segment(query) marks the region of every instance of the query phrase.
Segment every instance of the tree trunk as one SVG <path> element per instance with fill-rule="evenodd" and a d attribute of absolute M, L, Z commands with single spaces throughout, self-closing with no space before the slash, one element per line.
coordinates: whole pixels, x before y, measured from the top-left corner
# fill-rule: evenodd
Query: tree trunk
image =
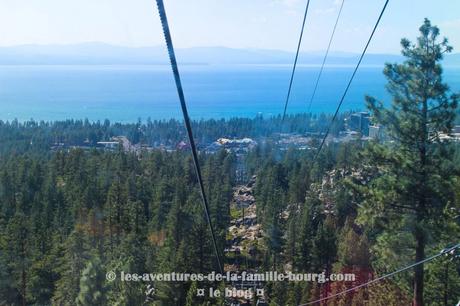
<path fill-rule="evenodd" d="M 22 306 L 26 306 L 27 303 L 26 298 L 27 287 L 26 274 L 25 259 L 26 261 L 26 247 L 24 242 L 23 241 L 21 245 L 22 249 L 22 260 L 21 279 L 21 286 L 22 302 Z"/>
<path fill-rule="evenodd" d="M 24 267 L 23 267 L 21 275 L 21 284 L 22 302 L 22 306 L 26 306 L 27 302 L 26 301 L 26 272 Z"/>
<path fill-rule="evenodd" d="M 413 306 L 424 306 L 423 300 L 424 282 L 424 264 L 419 264 L 414 269 L 415 274 L 414 277 L 414 297 Z M 417 230 L 415 237 L 416 241 L 416 248 L 415 261 L 417 262 L 421 261 L 425 259 L 425 240 L 422 228 Z"/>
<path fill-rule="evenodd" d="M 415 254 L 415 261 L 419 262 L 425 259 L 425 235 L 423 227 L 422 229 L 422 224 L 426 217 L 427 197 L 427 190 L 428 182 L 426 165 L 427 167 L 427 146 L 429 134 L 428 125 L 428 98 L 427 89 L 429 83 L 427 73 L 425 73 L 425 84 L 422 103 L 422 123 L 421 121 L 422 132 L 420 141 L 421 145 L 419 152 L 421 171 L 421 178 L 419 194 L 419 200 L 417 210 L 417 222 L 415 230 L 415 239 L 416 243 Z M 414 300 L 413 302 L 414 306 L 423 306 L 424 276 L 424 265 L 421 264 L 414 267 Z M 427 47 L 427 53 L 428 51 L 428 45 Z"/>
<path fill-rule="evenodd" d="M 449 274 L 449 261 L 447 261 L 445 269 L 445 273 L 444 280 L 445 278 L 444 285 L 444 306 L 448 306 L 448 288 L 449 282 L 448 284 Z"/>

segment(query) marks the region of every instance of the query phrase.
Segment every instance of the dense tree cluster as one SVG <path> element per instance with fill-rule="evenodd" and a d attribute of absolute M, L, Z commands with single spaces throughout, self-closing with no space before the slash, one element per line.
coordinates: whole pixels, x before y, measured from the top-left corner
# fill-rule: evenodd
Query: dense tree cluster
<path fill-rule="evenodd" d="M 415 44 L 402 40 L 405 63 L 387 65 L 384 71 L 392 98 L 391 107 L 386 107 L 375 98 L 366 98 L 373 122 L 385 128 L 386 140 L 355 139 L 348 142 L 329 142 L 316 158 L 316 149 L 296 150 L 277 146 L 278 132 L 315 133 L 323 130 L 328 122 L 327 116 L 293 115 L 282 125 L 280 117 L 197 121 L 193 125 L 198 143 L 208 143 L 220 137 L 259 137 L 265 140 L 243 157 L 223 150 L 213 154 L 199 154 L 220 256 L 227 250 L 225 262 L 227 268 L 236 262 L 230 258 L 228 232 L 231 222 L 240 213 L 231 210 L 237 169 L 243 169 L 256 178 L 253 191 L 257 220 L 263 234 L 251 253 L 241 254 L 255 271 L 291 271 L 297 273 L 353 273 L 357 279 L 347 282 L 271 282 L 264 284 L 269 305 L 297 305 L 337 293 L 427 257 L 460 240 L 460 150 L 458 142 L 449 141 L 449 134 L 456 119 L 458 95 L 452 94 L 442 80 L 441 60 L 443 53 L 451 51 L 446 39 L 439 41 L 439 30 L 426 20 L 420 29 L 421 35 Z M 225 283 L 191 282 L 136 282 L 108 281 L 105 274 L 110 271 L 135 273 L 164 272 L 207 273 L 218 269 L 189 151 L 155 150 L 134 152 L 73 148 L 50 150 L 51 144 L 63 142 L 75 145 L 93 144 L 117 135 L 126 135 L 132 142 L 150 145 L 175 143 L 185 139 L 182 124 L 176 120 L 129 124 L 117 124 L 70 120 L 63 122 L 0 122 L 0 305 L 222 305 L 224 298 L 197 297 L 197 288 L 224 288 Z M 460 252 L 454 252 L 372 285 L 329 300 L 322 305 L 453 305 L 458 302 L 460 289 Z M 147 284 L 154 285 L 155 295 L 146 301 Z M 342 116 L 333 130 L 334 135 L 344 128 Z"/>
<path fill-rule="evenodd" d="M 407 60 L 401 64 L 387 64 L 384 73 L 388 81 L 388 90 L 393 98 L 391 107 L 387 108 L 374 98 L 367 98 L 374 122 L 385 128 L 388 140 L 384 142 L 352 143 L 330 147 L 313 164 L 311 154 L 298 158 L 291 152 L 282 157 L 282 161 L 267 160 L 261 170 L 257 196 L 261 216 L 266 230 L 266 265 L 281 269 L 289 266 L 295 271 L 350 271 L 358 275 L 360 283 L 414 262 L 418 262 L 448 246 L 459 243 L 460 234 L 459 161 L 459 145 L 445 138 L 452 132 L 459 95 L 450 93 L 442 78 L 442 69 L 439 63 L 444 53 L 452 51 L 446 39 L 439 40 L 439 30 L 426 20 L 420 28 L 420 36 L 415 44 L 402 40 L 403 54 Z M 413 271 L 400 274 L 377 285 L 330 301 L 331 305 L 406 305 L 439 305 L 457 304 L 459 298 L 453 292 L 460 290 L 460 263 L 458 251 L 425 265 L 417 265 Z M 293 305 L 346 289 L 354 285 L 349 283 L 322 285 L 307 285 L 299 291 L 293 284 L 291 289 L 275 283 L 273 297 L 278 305 L 288 301 Z"/>
<path fill-rule="evenodd" d="M 145 284 L 116 282 L 108 283 L 105 279 L 105 271 L 128 271 L 132 273 L 159 272 L 204 272 L 216 269 L 206 222 L 204 218 L 191 160 L 187 153 L 170 153 L 154 152 L 139 156 L 122 152 L 117 153 L 96 151 L 86 152 L 76 149 L 69 152 L 59 152 L 48 158 L 38 158 L 28 154 L 12 156 L 2 162 L 0 169 L 0 273 L 3 277 L 0 292 L 1 304 L 18 305 L 139 305 L 145 300 Z M 204 174 L 219 245 L 224 246 L 225 233 L 229 219 L 228 201 L 231 194 L 233 157 L 223 152 L 204 159 Z M 187 284 L 167 284 L 159 289 L 159 296 L 167 300 L 173 295 L 181 304 L 185 303 Z"/>
<path fill-rule="evenodd" d="M 166 146 L 174 147 L 179 142 L 187 138 L 183 123 L 177 119 L 165 120 L 149 120 L 145 122 L 129 123 L 112 123 L 108 120 L 93 122 L 86 120 L 71 120 L 51 122 L 42 121 L 38 122 L 33 120 L 25 122 L 14 120 L 10 122 L 0 120 L 0 138 L 2 142 L 0 148 L 0 155 L 12 152 L 21 153 L 28 151 L 43 154 L 49 152 L 50 147 L 57 144 L 64 144 L 68 146 L 95 146 L 98 141 L 109 141 L 113 136 L 124 135 L 134 144 L 141 144 L 153 147 Z M 330 121 L 331 115 L 297 114 L 287 116 L 282 124 L 280 116 L 265 118 L 261 116 L 254 118 L 213 119 L 196 121 L 192 121 L 192 125 L 198 146 L 206 145 L 222 137 L 238 138 L 247 137 L 269 137 L 281 131 L 292 133 L 318 133 L 323 132 Z M 338 119 L 332 131 L 335 136 L 344 128 L 344 119 L 347 114 L 341 114 Z"/>
<path fill-rule="evenodd" d="M 363 158 L 363 152 L 373 151 L 379 144 L 366 144 L 367 148 L 363 151 L 361 142 L 328 146 L 319 158 L 320 163 L 312 163 L 313 153 L 293 151 L 282 154 L 258 155 L 260 167 L 256 188 L 258 217 L 265 231 L 263 248 L 261 247 L 261 267 L 266 270 L 291 271 L 298 273 L 354 273 L 357 279 L 352 282 L 333 282 L 322 284 L 311 282 L 301 282 L 273 283 L 268 286 L 273 305 L 297 305 L 333 294 L 360 284 L 415 262 L 415 244 L 410 227 L 393 222 L 391 218 L 404 218 L 404 211 L 381 212 L 375 208 L 372 212 L 378 214 L 379 221 L 374 223 L 375 217 L 369 216 L 369 205 L 383 205 L 380 199 L 368 200 L 368 189 L 357 188 L 358 183 L 371 187 L 374 183 L 373 173 L 368 160 Z M 412 301 L 414 276 L 411 270 L 369 287 L 331 300 L 326 305 L 410 305 Z M 425 265 L 424 288 L 425 305 L 439 305 L 446 299 L 448 305 L 458 303 L 457 293 L 460 289 L 460 260 L 453 255 L 446 255 Z M 429 223 L 436 229 L 426 241 L 425 256 L 434 255 L 453 243 L 458 243 L 460 236 L 460 223 L 458 219 L 460 208 L 459 185 L 458 175 L 450 191 L 451 199 L 441 203 L 444 210 L 429 216 L 435 220 Z M 458 164 L 459 157 L 451 161 Z M 388 191 L 381 196 L 390 195 Z M 397 204 L 404 205 L 404 201 Z"/>

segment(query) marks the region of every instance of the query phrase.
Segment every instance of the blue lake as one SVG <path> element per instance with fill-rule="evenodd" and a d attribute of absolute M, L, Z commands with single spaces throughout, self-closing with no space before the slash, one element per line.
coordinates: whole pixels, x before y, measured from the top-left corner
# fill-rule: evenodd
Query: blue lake
<path fill-rule="evenodd" d="M 30 119 L 41 120 L 58 120 L 71 118 L 97 120 L 109 119 L 120 122 L 132 122 L 140 118 L 144 120 L 148 118 L 157 119 L 182 118 L 170 66 L 50 66 L 0 66 L 0 120 L 11 120 L 16 118 L 21 121 Z M 260 66 L 256 65 L 224 66 L 190 65 L 180 67 L 191 119 L 211 118 L 252 117 L 261 114 L 268 116 L 282 113 L 290 75 L 291 66 Z M 382 67 L 362 67 L 358 72 L 341 110 L 364 110 L 364 96 L 368 94 L 389 101 L 385 88 L 386 81 L 382 73 Z M 333 113 L 352 72 L 352 67 L 327 67 L 324 71 L 311 111 L 315 113 Z M 288 108 L 289 113 L 306 112 L 319 67 L 298 67 Z M 460 91 L 460 69 L 445 69 L 445 80 L 453 90 Z"/>

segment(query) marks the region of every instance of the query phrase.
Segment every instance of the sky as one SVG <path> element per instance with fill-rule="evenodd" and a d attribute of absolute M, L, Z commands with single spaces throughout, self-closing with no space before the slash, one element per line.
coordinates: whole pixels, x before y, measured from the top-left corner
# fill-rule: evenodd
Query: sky
<path fill-rule="evenodd" d="M 156 46 L 164 43 L 156 6 L 155 0 L 0 0 L 0 46 L 10 46 L 26 44 L 69 44 L 89 42 L 99 42 L 127 46 Z M 181 48 L 215 46 L 237 48 L 274 49 L 294 51 L 296 47 L 303 14 L 307 0 L 164 0 L 175 46 Z M 369 50 L 372 53 L 398 53 L 400 48 L 399 42 L 402 36 L 414 40 L 420 25 L 425 17 L 431 18 L 432 22 L 440 27 L 442 35 L 448 37 L 455 51 L 460 52 L 460 0 L 391 0 Z M 332 47 L 332 51 L 357 52 L 361 51 L 384 4 L 384 0 L 345 0 L 344 9 Z M 325 49 L 342 0 L 311 0 L 302 47 L 302 51 L 320 51 Z"/>

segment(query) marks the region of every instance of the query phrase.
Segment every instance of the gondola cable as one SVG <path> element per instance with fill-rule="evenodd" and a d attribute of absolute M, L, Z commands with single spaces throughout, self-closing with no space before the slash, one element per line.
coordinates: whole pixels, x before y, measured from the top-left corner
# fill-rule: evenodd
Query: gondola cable
<path fill-rule="evenodd" d="M 210 212 L 208 202 L 206 195 L 199 163 L 198 156 L 188 112 L 177 63 L 167 18 L 163 0 L 156 0 L 167 48 L 170 61 L 180 102 L 185 124 L 192 153 L 196 174 L 200 189 L 203 207 L 204 209 L 208 225 L 210 229 L 212 238 L 212 242 L 220 272 L 223 274 L 223 268 L 219 253 L 215 234 L 210 215 Z"/>
<path fill-rule="evenodd" d="M 330 132 L 330 130 L 335 120 L 347 94 L 353 80 L 362 61 L 370 43 L 374 35 L 384 13 L 389 2 L 389 0 L 386 1 L 383 7 L 369 38 L 361 55 L 357 64 L 347 85 L 338 105 L 331 121 L 328 127 L 320 145 L 314 159 L 315 160 L 317 159 L 321 151 Z"/>
<path fill-rule="evenodd" d="M 307 110 L 307 114 L 310 112 L 311 106 L 316 94 L 319 83 L 320 80 L 324 69 L 325 64 L 329 54 L 330 49 L 336 30 L 338 23 L 340 19 L 345 0 L 342 0 L 338 14 L 331 34 L 325 54 L 316 80 L 315 83 L 313 91 L 309 101 L 308 109 Z"/>
<path fill-rule="evenodd" d="M 460 248 L 460 243 L 449 248 L 444 249 L 440 252 L 432 256 L 420 261 L 404 267 L 392 272 L 376 278 L 367 282 L 353 287 L 331 295 L 306 303 L 297 306 L 304 306 L 311 305 L 325 301 L 336 297 L 356 290 L 367 286 L 393 276 L 399 273 L 403 272 L 421 264 L 431 261 L 435 259 L 440 256 L 445 255 L 452 252 L 459 248 Z"/>
<path fill-rule="evenodd" d="M 288 90 L 285 102 L 283 114 L 281 123 L 284 123 L 285 118 L 292 88 L 293 81 L 296 69 L 298 59 L 301 45 L 305 26 L 309 8 L 310 0 L 307 0 L 302 24 L 299 38 L 295 57 L 291 74 L 290 79 Z"/>

